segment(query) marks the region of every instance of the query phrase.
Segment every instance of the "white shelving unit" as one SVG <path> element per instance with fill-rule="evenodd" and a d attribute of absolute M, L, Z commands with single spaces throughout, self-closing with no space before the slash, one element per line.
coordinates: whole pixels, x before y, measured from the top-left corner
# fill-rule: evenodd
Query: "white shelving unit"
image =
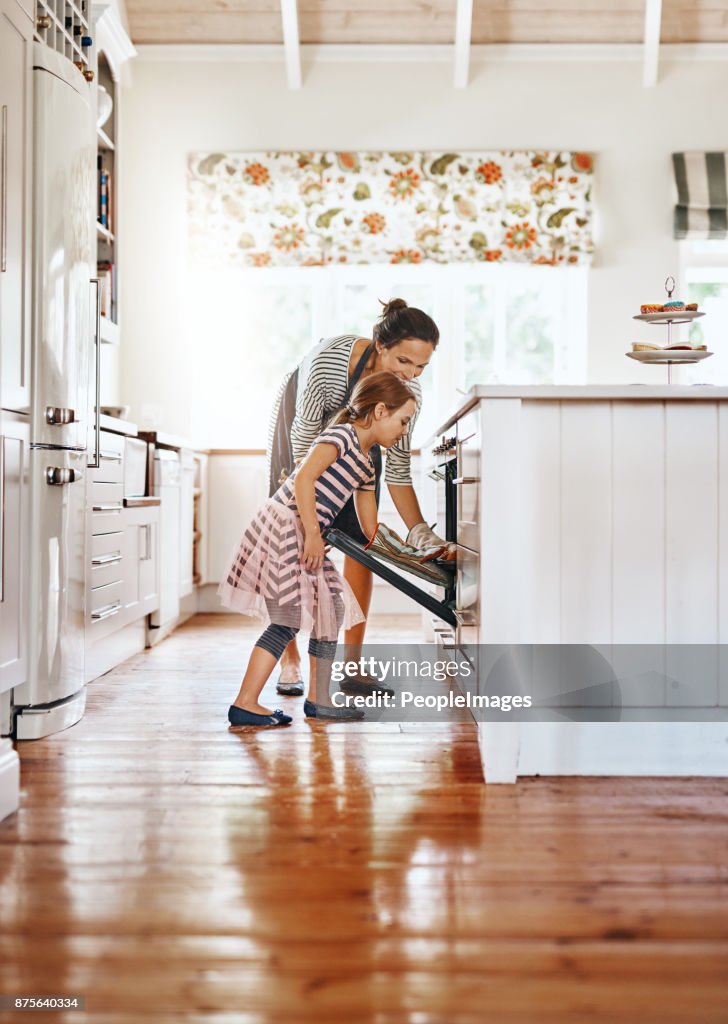
<path fill-rule="evenodd" d="M 123 66 L 136 52 L 124 29 L 118 9 L 113 0 L 90 4 L 91 33 L 95 43 L 95 67 L 98 110 L 98 90 L 103 87 L 112 100 L 111 112 L 104 122 L 96 125 L 97 149 L 97 170 L 108 175 L 108 200 L 106 224 L 100 222 L 100 179 L 98 182 L 96 229 L 97 241 L 97 258 L 99 277 L 105 284 L 102 290 L 101 341 L 106 344 L 118 345 L 121 340 L 119 289 L 120 217 L 118 190 L 121 145 L 120 128 L 121 78 Z"/>
<path fill-rule="evenodd" d="M 97 254 L 99 277 L 102 282 L 101 295 L 101 336 L 104 343 L 118 344 L 120 340 L 118 289 L 118 247 L 116 234 L 117 222 L 117 155 L 116 144 L 118 121 L 118 95 L 117 82 L 106 54 L 101 50 L 97 56 L 98 86 L 102 86 L 110 96 L 113 104 L 111 112 L 106 121 L 96 127 L 97 141 Z M 104 215 L 107 223 L 101 221 L 101 176 L 105 175 L 107 203 Z"/>
<path fill-rule="evenodd" d="M 73 62 L 89 83 L 94 77 L 94 63 L 92 34 L 90 29 L 88 0 L 37 0 L 34 37 Z"/>

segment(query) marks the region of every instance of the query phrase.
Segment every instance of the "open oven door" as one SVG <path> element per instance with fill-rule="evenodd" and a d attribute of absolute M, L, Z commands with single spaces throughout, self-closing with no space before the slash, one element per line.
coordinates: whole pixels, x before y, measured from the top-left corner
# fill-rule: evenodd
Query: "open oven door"
<path fill-rule="evenodd" d="M 453 627 L 458 625 L 454 609 L 456 593 L 455 586 L 456 564 L 443 562 L 438 564 L 450 578 L 450 583 L 443 585 L 444 597 L 440 600 L 402 576 L 369 550 L 346 534 L 335 528 L 327 531 L 325 541 L 364 566 L 381 578 Z M 417 564 L 405 565 L 398 563 L 400 568 L 424 579 L 429 579 L 426 575 L 418 573 Z"/>

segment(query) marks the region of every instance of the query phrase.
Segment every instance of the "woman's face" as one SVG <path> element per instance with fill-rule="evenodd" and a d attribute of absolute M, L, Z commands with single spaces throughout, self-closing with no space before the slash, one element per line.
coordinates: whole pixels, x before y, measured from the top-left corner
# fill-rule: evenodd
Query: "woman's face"
<path fill-rule="evenodd" d="M 374 412 L 373 423 L 377 443 L 386 449 L 391 447 L 407 434 L 410 428 L 410 424 L 415 412 L 416 406 L 414 399 L 410 399 L 400 407 L 390 411 L 382 402 L 377 405 Z"/>
<path fill-rule="evenodd" d="M 389 371 L 401 379 L 409 381 L 420 376 L 424 369 L 428 364 L 434 352 L 434 346 L 429 342 L 416 338 L 406 338 L 393 347 L 386 349 L 377 344 L 377 357 L 375 369 L 379 371 Z"/>

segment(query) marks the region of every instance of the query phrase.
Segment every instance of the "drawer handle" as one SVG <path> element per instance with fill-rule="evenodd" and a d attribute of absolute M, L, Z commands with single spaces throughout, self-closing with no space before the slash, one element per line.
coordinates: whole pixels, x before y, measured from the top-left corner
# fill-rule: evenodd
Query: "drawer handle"
<path fill-rule="evenodd" d="M 91 616 L 92 620 L 97 621 L 103 620 L 111 617 L 121 611 L 121 602 L 119 601 L 103 607 L 93 612 Z"/>
<path fill-rule="evenodd" d="M 121 512 L 123 509 L 123 503 L 117 504 L 104 504 L 96 505 L 92 506 L 92 512 Z"/>
<path fill-rule="evenodd" d="M 93 567 L 98 567 L 116 564 L 122 561 L 122 556 L 120 552 L 103 556 L 93 557 L 91 563 Z"/>
<path fill-rule="evenodd" d="M 469 477 L 464 476 L 452 479 L 452 484 L 457 486 L 465 484 L 473 484 L 481 482 L 479 477 Z"/>
<path fill-rule="evenodd" d="M 152 528 L 151 524 L 144 524 L 139 526 L 140 532 L 144 531 L 145 542 L 144 543 L 144 554 L 139 556 L 139 560 L 142 561 L 150 560 L 152 557 L 152 549 L 151 534 Z"/>
<path fill-rule="evenodd" d="M 105 452 L 101 451 L 101 459 L 103 460 L 121 463 L 122 461 L 122 456 L 116 453 L 112 452 Z"/>

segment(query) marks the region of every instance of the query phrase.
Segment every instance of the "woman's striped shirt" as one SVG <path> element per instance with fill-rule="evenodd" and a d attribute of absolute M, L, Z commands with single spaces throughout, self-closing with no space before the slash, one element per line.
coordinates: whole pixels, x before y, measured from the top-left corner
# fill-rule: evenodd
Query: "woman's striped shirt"
<path fill-rule="evenodd" d="M 296 410 L 291 429 L 292 450 L 295 459 L 303 458 L 322 430 L 322 425 L 340 409 L 344 402 L 349 381 L 349 372 L 352 350 L 359 335 L 345 335 L 322 340 L 304 359 L 298 367 L 298 380 Z M 385 480 L 388 484 L 411 485 L 411 434 L 421 407 L 421 389 L 416 379 L 408 381 L 415 395 L 416 407 L 408 433 L 386 452 Z M 281 387 L 272 421 L 274 427 L 278 404 L 288 377 Z M 270 451 L 273 436 L 269 440 Z"/>

